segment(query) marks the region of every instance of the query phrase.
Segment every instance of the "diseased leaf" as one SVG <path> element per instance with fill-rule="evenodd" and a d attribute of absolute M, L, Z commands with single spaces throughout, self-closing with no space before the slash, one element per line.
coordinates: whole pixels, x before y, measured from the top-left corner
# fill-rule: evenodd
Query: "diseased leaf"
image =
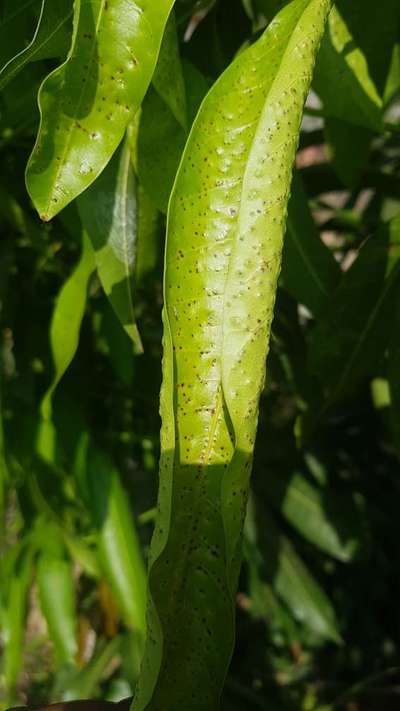
<path fill-rule="evenodd" d="M 392 331 L 391 318 L 393 303 L 397 303 L 400 289 L 400 262 L 396 262 L 387 278 L 389 255 L 389 227 L 385 225 L 376 236 L 371 238 L 361 250 L 358 257 L 352 266 L 344 275 L 325 312 L 318 323 L 312 335 L 310 355 L 311 366 L 327 389 L 328 402 L 332 403 L 348 395 L 356 389 L 365 378 L 373 372 L 379 358 L 385 351 Z"/>
<path fill-rule="evenodd" d="M 337 494 L 328 487 L 321 488 L 312 484 L 297 471 L 289 479 L 269 471 L 265 483 L 265 489 L 271 502 L 276 508 L 298 532 L 313 544 L 325 552 L 343 562 L 348 562 L 358 555 L 363 541 L 363 534 L 360 514 L 353 500 Z"/>
<path fill-rule="evenodd" d="M 362 51 L 356 42 L 338 9 L 334 7 L 330 15 L 324 38 L 322 42 L 315 73 L 314 85 L 323 102 L 324 112 L 327 116 L 337 118 L 376 131 L 382 129 L 382 102 L 369 73 L 367 61 Z"/>
<path fill-rule="evenodd" d="M 317 317 L 323 310 L 340 278 L 340 269 L 333 256 L 322 242 L 309 209 L 306 196 L 299 173 L 295 173 L 292 186 L 292 192 L 289 202 L 287 224 L 282 263 L 282 276 L 284 285 L 287 290 Z"/>
<path fill-rule="evenodd" d="M 97 271 L 102 285 L 119 320 L 132 341 L 137 352 L 142 352 L 140 336 L 136 324 L 133 275 L 135 270 L 138 213 L 136 187 L 128 142 L 126 139 L 114 155 L 106 168 L 96 181 L 79 199 L 79 209 L 83 225 L 93 243 Z"/>
<path fill-rule="evenodd" d="M 15 78 L 24 66 L 29 62 L 56 57 L 61 57 L 68 51 L 70 40 L 70 21 L 72 14 L 72 5 L 71 0 L 42 0 L 38 22 L 34 35 L 28 46 L 23 48 L 16 56 L 12 58 L 0 69 L 0 91 L 4 88 L 8 82 Z"/>
<path fill-rule="evenodd" d="M 43 220 L 49 220 L 90 185 L 104 168 L 123 137 L 126 127 L 141 103 L 154 71 L 164 29 L 173 0 L 160 0 L 150 3 L 140 0 L 77 0 L 74 5 L 74 28 L 71 48 L 67 60 L 44 80 L 39 93 L 41 120 L 37 141 L 27 167 L 27 187 L 35 206 Z"/>
<path fill-rule="evenodd" d="M 238 56 L 209 92 L 200 109 L 187 142 L 169 204 L 165 281 L 164 338 L 164 379 L 161 397 L 162 429 L 159 512 L 151 550 L 149 623 L 148 642 L 134 706 L 135 711 L 184 708 L 216 710 L 232 650 L 234 629 L 234 599 L 241 556 L 242 526 L 245 512 L 260 393 L 263 386 L 266 354 L 280 263 L 288 195 L 304 100 L 309 88 L 314 60 L 331 2 L 324 0 L 295 0 L 285 8 L 257 42 Z"/>

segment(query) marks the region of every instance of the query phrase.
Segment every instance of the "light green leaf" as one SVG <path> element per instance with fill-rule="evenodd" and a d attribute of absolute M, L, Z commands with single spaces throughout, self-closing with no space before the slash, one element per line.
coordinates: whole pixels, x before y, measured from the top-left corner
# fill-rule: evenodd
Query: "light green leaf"
<path fill-rule="evenodd" d="M 77 659 L 78 644 L 77 639 L 77 621 L 75 605 L 75 585 L 71 562 L 64 558 L 62 547 L 59 551 L 45 551 L 40 555 L 37 567 L 37 581 L 41 608 L 47 623 L 49 635 L 54 645 L 57 665 L 68 664 L 75 666 Z M 54 527 L 49 526 L 49 539 L 54 535 Z"/>
<path fill-rule="evenodd" d="M 351 498 L 339 495 L 328 487 L 321 488 L 312 484 L 298 472 L 294 473 L 289 479 L 269 471 L 265 484 L 265 489 L 271 502 L 293 527 L 311 543 L 325 552 L 343 562 L 349 562 L 359 553 L 363 542 L 363 534 L 361 518 L 358 510 Z"/>
<path fill-rule="evenodd" d="M 88 284 L 95 267 L 93 250 L 88 237 L 84 232 L 81 256 L 78 265 L 63 286 L 57 298 L 54 309 L 50 329 L 50 343 L 54 366 L 54 374 L 53 379 L 41 402 L 40 410 L 42 419 L 39 424 L 37 438 L 37 451 L 45 460 L 54 461 L 56 441 L 56 434 L 52 418 L 52 400 L 54 392 L 73 359 L 78 347 L 80 330 L 86 306 Z"/>
<path fill-rule="evenodd" d="M 159 0 L 149 3 L 144 0 L 76 0 L 74 6 L 74 28 L 71 49 L 66 61 L 45 79 L 38 94 L 41 120 L 37 141 L 27 167 L 27 187 L 35 206 L 43 220 L 49 220 L 90 185 L 102 171 L 120 142 L 130 120 L 140 105 L 154 72 L 164 29 L 173 0 Z"/>
<path fill-rule="evenodd" d="M 29 45 L 23 49 L 3 66 L 0 72 L 0 91 L 4 88 L 8 82 L 15 78 L 28 62 L 62 56 L 68 51 L 70 39 L 70 32 L 69 21 L 72 15 L 72 5 L 71 0 L 42 0 L 39 18 L 35 33 Z"/>
<path fill-rule="evenodd" d="M 100 565 L 114 593 L 125 623 L 135 631 L 143 643 L 145 633 L 146 589 L 146 575 L 141 550 L 134 525 L 127 495 L 122 487 L 118 473 L 105 453 L 94 450 L 89 458 L 87 477 L 88 476 L 89 505 L 96 527 Z"/>
<path fill-rule="evenodd" d="M 340 279 L 340 269 L 333 256 L 322 242 L 308 206 L 307 197 L 299 174 L 295 172 L 288 209 L 287 227 L 282 264 L 282 277 L 285 288 L 301 303 L 308 307 L 315 316 L 319 315 L 326 305 L 332 292 Z"/>
<path fill-rule="evenodd" d="M 162 427 L 159 510 L 151 551 L 149 623 L 148 643 L 134 706 L 135 711 L 186 708 L 196 711 L 218 708 L 221 690 L 232 651 L 234 631 L 234 599 L 241 556 L 242 530 L 256 428 L 259 396 L 264 382 L 265 364 L 283 240 L 287 202 L 304 101 L 309 88 L 314 61 L 330 5 L 328 0 L 295 0 L 285 8 L 256 43 L 242 52 L 216 83 L 203 102 L 186 145 L 169 204 L 166 256 L 164 327 L 164 379 L 161 397 Z"/>
<path fill-rule="evenodd" d="M 140 336 L 136 325 L 133 276 L 135 270 L 138 211 L 135 179 L 131 159 L 128 141 L 126 139 L 115 153 L 107 167 L 95 182 L 79 199 L 79 209 L 83 225 L 93 244 L 97 270 L 102 285 L 119 320 L 132 341 L 137 352 L 142 352 Z"/>
<path fill-rule="evenodd" d="M 12 577 L 9 581 L 7 603 L 4 613 L 2 634 L 4 647 L 3 651 L 2 670 L 4 677 L 5 688 L 8 696 L 12 697 L 19 675 L 22 670 L 23 662 L 24 635 L 28 602 L 28 594 L 32 578 L 32 557 L 31 550 L 26 550 L 17 560 L 12 573 Z"/>
<path fill-rule="evenodd" d="M 339 643 L 341 639 L 333 607 L 326 594 L 310 572 L 296 552 L 290 541 L 280 532 L 273 517 L 264 509 L 259 518 L 259 530 L 265 542 L 263 550 L 267 575 L 272 577 L 272 587 L 289 608 L 297 621 L 321 637 Z M 274 551 L 277 558 L 275 563 L 276 569 L 272 569 L 274 561 L 268 558 L 269 550 Z"/>
<path fill-rule="evenodd" d="M 324 112 L 327 116 L 337 118 L 376 131 L 382 129 L 382 101 L 371 78 L 365 56 L 355 41 L 350 31 L 338 9 L 335 6 L 330 15 L 326 32 L 321 47 L 316 68 L 314 83 L 316 89 L 323 102 Z"/>

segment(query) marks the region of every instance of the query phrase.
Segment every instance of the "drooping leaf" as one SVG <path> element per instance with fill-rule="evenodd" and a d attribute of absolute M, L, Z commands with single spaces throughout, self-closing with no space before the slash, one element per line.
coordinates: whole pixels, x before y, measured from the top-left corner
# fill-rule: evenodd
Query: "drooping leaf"
<path fill-rule="evenodd" d="M 265 362 L 285 225 L 285 215 L 304 99 L 309 88 L 315 55 L 331 3 L 324 0 L 296 0 L 288 5 L 253 46 L 241 53 L 213 87 L 201 106 L 188 140 L 170 200 L 166 256 L 164 328 L 164 378 L 161 401 L 163 423 L 159 510 L 151 557 L 148 643 L 134 707 L 135 711 L 178 708 L 217 709 L 222 686 L 232 649 L 234 624 L 234 597 L 240 560 L 240 549 L 260 391 L 263 387 Z"/>
<path fill-rule="evenodd" d="M 75 666 L 77 659 L 78 644 L 77 639 L 78 628 L 75 604 L 75 591 L 72 566 L 71 562 L 65 557 L 65 553 L 59 531 L 50 523 L 47 527 L 48 538 L 46 547 L 39 557 L 37 568 L 37 581 L 41 608 L 47 623 L 50 638 L 53 642 L 58 666 L 65 664 Z"/>
<path fill-rule="evenodd" d="M 94 450 L 89 459 L 87 474 L 88 479 L 89 505 L 97 531 L 98 548 L 101 567 L 114 593 L 125 623 L 135 631 L 143 643 L 145 631 L 146 589 L 146 576 L 140 547 L 131 514 L 128 497 L 122 487 L 118 473 L 105 453 Z"/>
<path fill-rule="evenodd" d="M 312 575 L 302 560 L 298 555 L 290 541 L 280 532 L 274 519 L 270 513 L 263 509 L 259 516 L 258 532 L 265 543 L 261 543 L 263 551 L 266 576 L 271 579 L 272 587 L 289 608 L 297 621 L 315 633 L 323 638 L 339 643 L 341 638 L 334 610 L 330 601 L 322 588 Z"/>
<path fill-rule="evenodd" d="M 126 139 L 115 153 L 107 167 L 95 182 L 79 199 L 79 209 L 83 224 L 93 244 L 97 270 L 102 285 L 119 320 L 132 341 L 137 352 L 141 352 L 142 348 L 140 337 L 136 324 L 133 275 L 135 271 L 138 212 L 136 186 L 128 142 Z"/>
<path fill-rule="evenodd" d="M 297 471 L 289 479 L 269 471 L 265 484 L 265 489 L 270 501 L 295 529 L 315 546 L 343 562 L 349 562 L 359 553 L 364 538 L 360 513 L 351 498 L 339 495 L 329 487 L 320 488 L 314 485 Z"/>
<path fill-rule="evenodd" d="M 68 51 L 70 40 L 70 21 L 72 14 L 72 5 L 71 0 L 42 0 L 39 18 L 35 33 L 29 45 L 23 48 L 16 56 L 11 58 L 0 70 L 0 91 L 4 88 L 8 82 L 15 78 L 24 66 L 29 62 L 56 57 L 61 57 Z"/>
<path fill-rule="evenodd" d="M 123 137 L 126 127 L 142 101 L 154 71 L 164 29 L 173 0 L 160 0 L 150 3 L 140 0 L 133 2 L 129 0 L 78 0 L 74 6 L 74 28 L 71 48 L 66 61 L 45 79 L 38 94 L 41 120 L 37 141 L 27 167 L 27 187 L 35 206 L 43 220 L 49 220 L 90 185 L 104 168 Z"/>
<path fill-rule="evenodd" d="M 28 594 L 32 579 L 32 553 L 28 548 L 18 556 L 9 580 L 7 602 L 3 622 L 2 634 L 4 647 L 3 654 L 3 670 L 5 687 L 8 695 L 13 696 L 19 675 L 22 670 L 25 625 L 28 602 Z"/>
<path fill-rule="evenodd" d="M 299 174 L 295 173 L 292 186 L 292 193 L 289 201 L 286 236 L 282 262 L 282 275 L 284 286 L 293 296 L 310 309 L 316 317 L 323 310 L 340 278 L 340 269 L 333 256 L 322 242 L 309 209 L 306 195 Z"/>
<path fill-rule="evenodd" d="M 390 227 L 385 226 L 361 249 L 358 257 L 352 266 L 343 276 L 337 289 L 313 333 L 312 338 L 310 356 L 311 367 L 326 387 L 329 402 L 332 403 L 354 391 L 365 378 L 372 373 L 380 356 L 385 352 L 392 331 L 391 318 L 394 303 L 398 301 L 400 285 L 400 263 L 396 262 L 387 277 L 389 258 L 389 239 Z"/>
<path fill-rule="evenodd" d="M 185 129 L 187 125 L 186 91 L 179 51 L 179 47 L 174 12 L 171 12 L 170 16 L 166 25 L 157 64 L 153 77 L 153 86 L 168 107 L 178 123 Z"/>
<path fill-rule="evenodd" d="M 328 116 L 343 120 L 369 129 L 373 131 L 380 130 L 382 126 L 382 102 L 375 85 L 369 73 L 367 61 L 362 51 L 356 42 L 338 9 L 334 7 L 330 15 L 324 38 L 322 42 L 315 73 L 314 84 L 319 95 L 323 102 L 324 113 Z"/>
<path fill-rule="evenodd" d="M 180 161 L 187 137 L 185 125 L 177 121 L 176 117 L 160 92 L 150 89 L 145 98 L 143 104 L 137 140 L 137 169 L 139 180 L 158 209 L 162 212 L 167 213 L 168 202 L 178 166 Z M 185 63 L 184 68 L 184 73 L 187 97 L 187 114 L 190 121 L 194 119 L 200 104 L 207 90 L 207 85 L 202 75 L 192 65 Z"/>
<path fill-rule="evenodd" d="M 34 27 L 40 12 L 41 0 L 4 0 L 1 7 L 0 38 L 0 67 L 2 67 L 11 59 L 31 40 L 32 34 L 32 24 Z"/>
<path fill-rule="evenodd" d="M 55 303 L 50 330 L 50 343 L 54 366 L 54 374 L 52 382 L 41 402 L 41 410 L 42 420 L 39 427 L 38 438 L 38 452 L 46 459 L 52 460 L 55 446 L 55 432 L 52 420 L 52 400 L 54 391 L 65 373 L 74 357 L 78 347 L 80 330 L 86 305 L 88 282 L 95 268 L 94 253 L 88 237 L 84 232 L 81 256 L 78 265 L 63 286 Z"/>

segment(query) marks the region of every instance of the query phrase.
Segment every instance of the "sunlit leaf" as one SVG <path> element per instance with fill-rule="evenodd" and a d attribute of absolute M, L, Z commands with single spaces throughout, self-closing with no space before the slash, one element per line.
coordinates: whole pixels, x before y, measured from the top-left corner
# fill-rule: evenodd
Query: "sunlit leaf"
<path fill-rule="evenodd" d="M 66 61 L 45 79 L 39 93 L 41 120 L 37 141 L 29 162 L 26 176 L 29 193 L 42 219 L 49 220 L 90 185 L 104 168 L 123 137 L 127 125 L 140 104 L 148 87 L 155 67 L 164 29 L 173 0 L 160 0 L 150 4 L 141 0 L 133 3 L 129 0 L 78 0 L 74 6 L 74 29 L 71 49 Z"/>
<path fill-rule="evenodd" d="M 241 53 L 213 87 L 202 104 L 188 140 L 169 204 L 165 283 L 164 377 L 161 404 L 163 422 L 159 512 L 152 548 L 150 578 L 149 638 L 135 704 L 135 711 L 165 707 L 217 708 L 233 644 L 233 605 L 239 567 L 242 530 L 258 411 L 258 399 L 264 382 L 266 354 L 278 276 L 290 182 L 305 96 L 308 92 L 314 60 L 330 4 L 324 0 L 296 0 L 288 5 L 257 42 Z M 180 668 L 186 668 L 185 676 L 178 678 Z M 191 606 L 185 603 L 190 594 Z"/>

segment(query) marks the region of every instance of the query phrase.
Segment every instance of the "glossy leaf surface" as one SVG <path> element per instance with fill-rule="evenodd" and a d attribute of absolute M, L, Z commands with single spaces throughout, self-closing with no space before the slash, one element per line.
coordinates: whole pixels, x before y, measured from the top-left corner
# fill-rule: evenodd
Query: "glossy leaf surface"
<path fill-rule="evenodd" d="M 93 244 L 97 270 L 101 283 L 120 322 L 132 340 L 137 351 L 141 351 L 142 347 L 135 319 L 133 274 L 135 270 L 138 223 L 137 187 L 133 170 L 128 142 L 124 141 L 123 145 L 119 147 L 106 168 L 96 181 L 79 199 L 79 209 L 83 224 Z"/>
<path fill-rule="evenodd" d="M 305 96 L 309 87 L 315 55 L 331 3 L 322 0 L 296 0 L 286 7 L 256 44 L 241 54 L 220 78 L 204 100 L 189 137 L 170 201 L 166 255 L 164 329 L 164 378 L 161 401 L 163 423 L 158 524 L 152 545 L 148 642 L 139 688 L 133 708 L 156 711 L 190 707 L 193 711 L 218 708 L 221 689 L 232 650 L 234 627 L 234 598 L 241 555 L 241 539 L 258 411 L 258 401 L 264 380 L 265 360 L 279 268 L 292 168 Z M 190 610 L 184 603 L 190 594 Z"/>
<path fill-rule="evenodd" d="M 165 25 L 173 0 L 159 0 L 154 3 L 124 0 L 78 0 L 74 6 L 74 29 L 71 50 L 65 63 L 46 78 L 39 93 L 41 120 L 37 141 L 27 168 L 27 186 L 35 206 L 43 220 L 49 220 L 90 185 L 104 168 L 123 137 L 127 124 L 140 105 L 154 71 Z"/>

